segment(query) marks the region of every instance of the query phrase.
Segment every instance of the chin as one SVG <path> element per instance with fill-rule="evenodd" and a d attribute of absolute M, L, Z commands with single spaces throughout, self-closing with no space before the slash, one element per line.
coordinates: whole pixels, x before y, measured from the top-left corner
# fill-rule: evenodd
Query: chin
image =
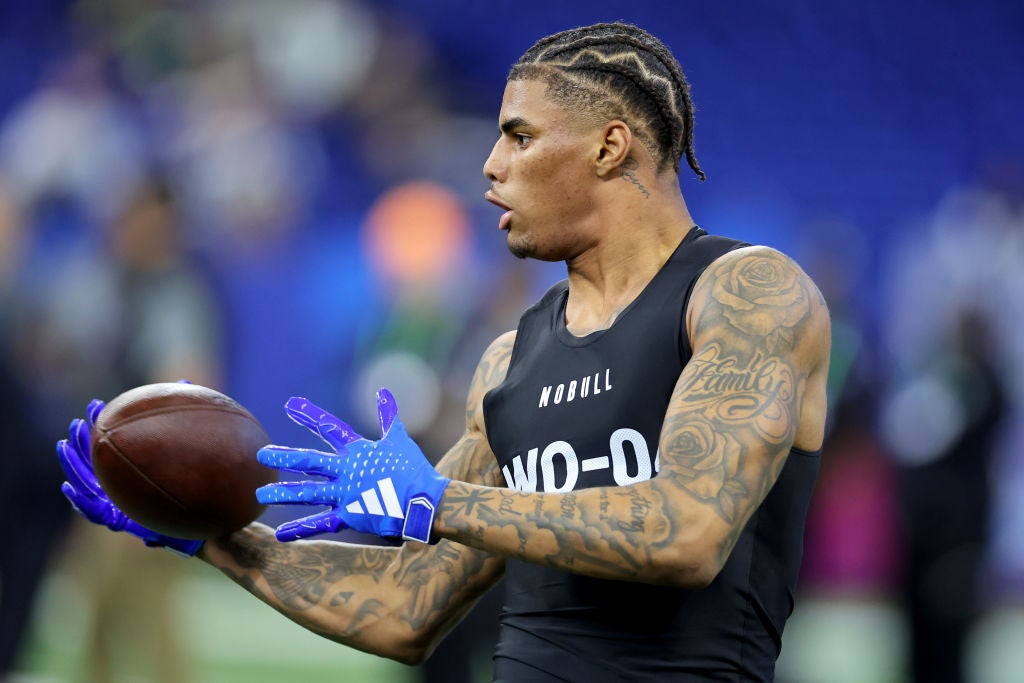
<path fill-rule="evenodd" d="M 534 257 L 535 253 L 535 244 L 527 237 L 515 238 L 509 233 L 507 240 L 507 246 L 510 252 L 516 257 L 520 259 L 524 259 Z"/>
<path fill-rule="evenodd" d="M 566 259 L 566 254 L 559 250 L 556 245 L 551 244 L 550 240 L 545 244 L 538 244 L 530 234 L 514 234 L 510 231 L 507 236 L 507 246 L 510 252 L 519 259 L 533 259 L 548 262 L 557 262 Z"/>
<path fill-rule="evenodd" d="M 517 258 L 523 260 L 533 257 L 533 253 L 528 249 L 521 248 L 510 245 L 509 248 L 510 253 Z"/>

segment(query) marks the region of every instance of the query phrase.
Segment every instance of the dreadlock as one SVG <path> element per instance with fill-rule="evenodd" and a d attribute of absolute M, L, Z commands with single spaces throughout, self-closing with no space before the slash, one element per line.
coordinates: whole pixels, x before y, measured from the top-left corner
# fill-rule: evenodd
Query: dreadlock
<path fill-rule="evenodd" d="M 537 41 L 513 66 L 507 80 L 539 79 L 548 83 L 549 93 L 565 106 L 581 113 L 606 120 L 620 119 L 628 123 L 657 161 L 659 169 L 671 164 L 675 172 L 679 172 L 681 159 L 684 153 L 691 169 L 704 181 L 705 176 L 696 158 L 693 147 L 694 108 L 690 95 L 690 87 L 677 60 L 663 43 L 645 30 L 629 24 L 616 22 L 596 24 L 557 33 Z"/>

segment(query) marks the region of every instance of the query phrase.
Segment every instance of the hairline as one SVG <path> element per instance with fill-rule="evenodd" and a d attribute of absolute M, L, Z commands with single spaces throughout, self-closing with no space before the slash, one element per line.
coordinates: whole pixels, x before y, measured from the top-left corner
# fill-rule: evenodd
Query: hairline
<path fill-rule="evenodd" d="M 603 115 L 594 107 L 587 107 L 575 105 L 568 96 L 558 91 L 558 86 L 564 84 L 583 89 L 597 97 L 601 96 L 601 92 L 588 83 L 581 84 L 569 78 L 557 65 L 546 63 L 516 63 L 510 70 L 505 83 L 528 81 L 541 82 L 545 84 L 547 94 L 559 106 L 580 120 L 596 127 L 617 120 L 626 124 L 647 151 L 655 163 L 656 171 L 660 173 L 667 169 L 672 169 L 678 176 L 679 172 L 674 163 L 648 132 L 644 134 L 641 127 L 631 122 L 630 117 L 622 115 L 613 116 Z"/>

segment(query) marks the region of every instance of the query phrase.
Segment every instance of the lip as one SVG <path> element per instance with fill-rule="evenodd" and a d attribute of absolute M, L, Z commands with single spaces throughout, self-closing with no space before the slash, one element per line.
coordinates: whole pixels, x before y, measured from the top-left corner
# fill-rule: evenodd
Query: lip
<path fill-rule="evenodd" d="M 487 201 L 507 211 L 512 210 L 512 207 L 498 197 L 492 190 L 488 190 L 484 196 Z"/>
<path fill-rule="evenodd" d="M 513 212 L 512 208 L 495 194 L 492 190 L 488 190 L 485 194 L 485 199 L 495 205 L 504 210 L 504 212 L 497 223 L 500 230 L 505 230 L 509 229 L 510 224 Z"/>

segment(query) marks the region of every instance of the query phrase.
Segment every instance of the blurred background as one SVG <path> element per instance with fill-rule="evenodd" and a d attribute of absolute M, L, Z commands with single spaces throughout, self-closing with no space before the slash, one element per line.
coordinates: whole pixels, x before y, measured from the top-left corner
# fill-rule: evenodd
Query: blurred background
<path fill-rule="evenodd" d="M 402 402 L 404 420 L 430 455 L 439 455 L 458 437 L 470 375 L 484 347 L 565 271 L 559 265 L 520 262 L 507 254 L 480 169 L 497 135 L 496 118 L 507 69 L 537 38 L 573 26 L 622 18 L 653 31 L 675 52 L 692 85 L 696 111 L 696 151 L 709 181 L 682 174 L 682 188 L 694 217 L 710 231 L 776 247 L 793 256 L 821 286 L 834 316 L 830 426 L 819 483 L 808 523 L 804 573 L 777 673 L 782 683 L 1024 683 L 1024 220 L 1024 8 L 1020 1 L 704 2 L 329 0 L 38 0 L 0 4 L 0 660 L 0 680 L 15 682 L 488 681 L 498 595 L 488 598 L 425 666 L 410 668 L 337 646 L 295 626 L 201 563 L 189 563 L 77 522 L 61 495 L 53 444 L 92 397 L 110 398 L 135 384 L 188 378 L 232 394 L 260 419 L 275 442 L 317 447 L 280 409 L 289 395 L 304 394 L 373 434 L 373 390 L 387 384 Z"/>

